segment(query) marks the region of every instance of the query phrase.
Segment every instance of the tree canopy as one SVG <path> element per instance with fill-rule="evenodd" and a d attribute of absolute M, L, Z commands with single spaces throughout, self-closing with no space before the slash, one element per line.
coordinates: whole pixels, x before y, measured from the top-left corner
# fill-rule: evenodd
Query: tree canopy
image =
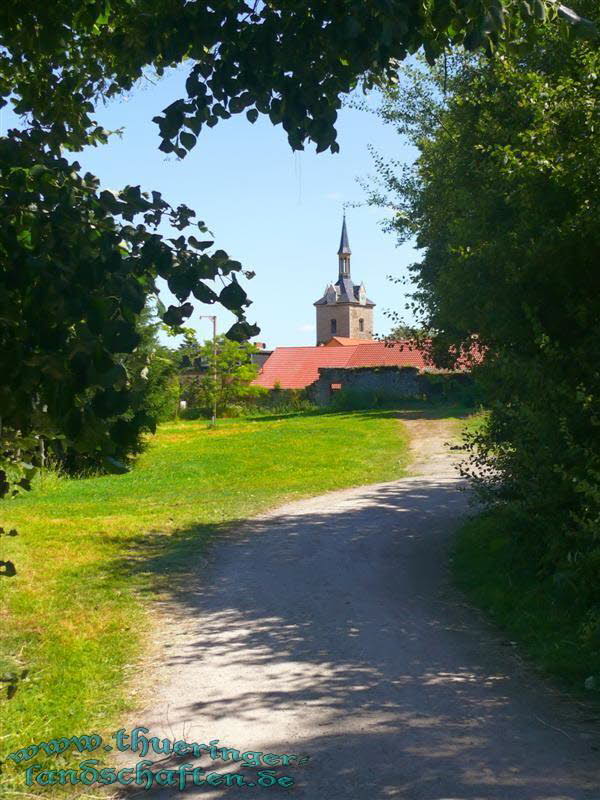
<path fill-rule="evenodd" d="M 308 139 L 320 150 L 337 151 L 335 122 L 342 97 L 363 81 L 366 87 L 394 80 L 399 61 L 422 47 L 431 63 L 451 45 L 494 50 L 503 42 L 509 47 L 527 45 L 560 10 L 552 0 L 393 0 L 328 2 L 287 0 L 251 4 L 238 0 L 216 0 L 210 3 L 179 0 L 68 0 L 8 0 L 0 10 L 0 105 L 10 103 L 22 122 L 0 139 L 0 345 L 1 493 L 18 484 L 26 486 L 29 467 L 22 454 L 35 451 L 35 436 L 109 460 L 155 423 L 143 409 L 124 358 L 137 347 L 136 320 L 149 297 L 158 295 L 157 278 L 165 279 L 179 303 L 163 310 L 162 320 L 176 330 L 192 314 L 194 302 L 219 303 L 238 316 L 227 336 L 245 340 L 260 330 L 245 319 L 248 297 L 238 279 L 243 267 L 222 249 L 214 249 L 206 224 L 185 206 L 167 203 L 158 191 L 131 185 L 116 193 L 101 189 L 98 180 L 67 156 L 87 146 L 104 146 L 110 135 L 93 120 L 97 104 L 133 87 L 139 80 L 181 64 L 190 65 L 184 94 L 155 116 L 162 151 L 184 158 L 202 129 L 243 111 L 251 123 L 262 113 L 285 129 L 292 149 L 302 148 Z M 571 30 L 586 35 L 595 32 L 576 18 Z M 113 412 L 125 408 L 132 413 L 115 422 Z M 156 230 L 169 223 L 171 237 Z"/>
<path fill-rule="evenodd" d="M 0 40 L 4 49 L 0 57 L 0 96 L 13 99 L 17 113 L 28 114 L 73 150 L 102 133 L 95 129 L 92 117 L 96 101 L 128 89 L 150 69 L 158 74 L 185 61 L 189 66 L 185 98 L 177 99 L 156 118 L 162 139 L 162 149 L 183 156 L 193 145 L 201 129 L 244 110 L 251 121 L 266 113 L 274 124 L 282 123 L 293 148 L 301 148 L 308 138 L 321 149 L 337 150 L 335 122 L 342 95 L 348 93 L 362 79 L 368 85 L 395 80 L 398 63 L 422 47 L 430 63 L 452 46 L 493 51 L 499 43 L 521 46 L 536 36 L 540 24 L 515 25 L 522 18 L 537 24 L 562 13 L 578 35 L 595 35 L 594 27 L 552 0 L 376 0 L 367 3 L 355 0 L 332 3 L 324 0 L 261 2 L 241 0 L 216 0 L 212 3 L 152 0 L 62 0 L 46 4 L 31 0 L 7 2 L 0 13 Z"/>
<path fill-rule="evenodd" d="M 231 413 L 232 409 L 247 399 L 259 395 L 263 390 L 250 384 L 259 374 L 259 367 L 252 359 L 252 355 L 259 352 L 256 346 L 248 342 L 235 342 L 222 335 L 217 336 L 216 341 L 208 340 L 199 344 L 194 334 L 188 333 L 184 342 L 178 351 L 182 373 L 182 398 L 187 404 L 188 411 L 210 415 L 215 404 L 218 415 L 227 411 Z"/>
<path fill-rule="evenodd" d="M 469 351 L 475 343 L 486 355 L 478 371 L 492 412 L 486 429 L 477 439 L 472 470 L 486 499 L 514 504 L 523 515 L 522 536 L 529 556 L 537 560 L 542 572 L 577 585 L 582 608 L 600 607 L 598 530 L 600 526 L 600 316 L 600 228 L 600 52 L 595 44 L 565 42 L 549 28 L 535 50 L 520 58 L 499 57 L 491 61 L 457 54 L 444 68 L 408 70 L 401 88 L 387 93 L 380 113 L 413 143 L 420 152 L 412 169 L 377 156 L 378 183 L 371 187 L 370 201 L 395 208 L 391 226 L 402 240 L 414 236 L 421 255 L 411 270 L 417 288 L 412 301 L 433 336 L 438 364 L 446 365 L 448 353 Z"/>

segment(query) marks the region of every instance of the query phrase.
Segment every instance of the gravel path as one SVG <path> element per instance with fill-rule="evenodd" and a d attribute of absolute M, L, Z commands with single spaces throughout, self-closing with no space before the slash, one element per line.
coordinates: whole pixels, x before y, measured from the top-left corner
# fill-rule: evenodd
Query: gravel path
<path fill-rule="evenodd" d="M 218 738 L 218 746 L 311 757 L 304 765 L 276 766 L 277 776 L 290 775 L 296 782 L 292 789 L 189 786 L 184 796 L 210 799 L 247 797 L 260 800 L 285 794 L 304 800 L 600 800 L 600 758 L 599 723 L 585 718 L 585 712 L 539 681 L 504 640 L 451 588 L 447 573 L 447 550 L 458 519 L 467 512 L 467 500 L 444 444 L 451 431 L 444 420 L 412 420 L 407 423 L 415 451 L 414 470 L 421 474 L 395 482 L 340 491 L 293 503 L 250 521 L 215 546 L 208 563 L 171 616 L 149 707 L 134 720 L 152 729 L 150 734 L 204 744 Z M 206 754 L 197 764 L 213 770 L 242 771 L 248 781 L 256 780 L 256 769 L 210 760 Z M 175 787 L 143 792 L 143 796 L 166 798 L 178 795 Z M 182 758 L 164 764 L 176 768 Z"/>

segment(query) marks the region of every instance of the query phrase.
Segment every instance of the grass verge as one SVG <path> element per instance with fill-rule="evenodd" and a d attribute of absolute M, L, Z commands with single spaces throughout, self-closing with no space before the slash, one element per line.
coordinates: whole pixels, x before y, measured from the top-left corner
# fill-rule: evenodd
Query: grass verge
<path fill-rule="evenodd" d="M 453 557 L 453 570 L 456 582 L 473 604 L 484 610 L 521 648 L 530 661 L 543 672 L 556 678 L 566 688 L 599 703 L 600 697 L 597 690 L 586 691 L 584 687 L 587 679 L 593 676 L 595 685 L 600 687 L 600 628 L 591 635 L 588 629 L 589 611 L 578 603 L 576 589 L 559 583 L 553 578 L 540 575 L 536 559 L 529 557 L 521 534 L 524 522 L 511 507 L 500 507 L 485 512 L 465 523 L 458 532 Z"/>
<path fill-rule="evenodd" d="M 118 718 L 135 704 L 135 697 L 126 695 L 127 682 L 150 631 L 148 601 L 171 590 L 221 527 L 291 499 L 344 487 L 399 478 L 407 462 L 407 442 L 401 425 L 393 415 L 365 411 L 355 414 L 343 413 L 222 421 L 211 431 L 203 420 L 164 424 L 132 471 L 124 476 L 103 476 L 76 480 L 47 475 L 29 495 L 0 504 L 0 526 L 19 529 L 19 537 L 1 540 L 6 554 L 17 566 L 18 576 L 2 581 L 2 651 L 12 663 L 30 670 L 12 700 L 2 700 L 1 757 L 30 743 L 96 732 L 104 735 L 118 728 Z M 23 785 L 25 764 L 16 770 L 5 764 L 3 787 L 7 795 L 33 790 Z M 64 769 L 69 760 L 36 756 L 34 762 Z M 58 792 L 58 787 L 44 788 L 45 797 Z"/>
<path fill-rule="evenodd" d="M 472 435 L 481 432 L 485 425 L 488 417 L 488 412 L 480 408 L 479 410 L 473 412 L 466 418 L 461 426 L 461 433 Z"/>

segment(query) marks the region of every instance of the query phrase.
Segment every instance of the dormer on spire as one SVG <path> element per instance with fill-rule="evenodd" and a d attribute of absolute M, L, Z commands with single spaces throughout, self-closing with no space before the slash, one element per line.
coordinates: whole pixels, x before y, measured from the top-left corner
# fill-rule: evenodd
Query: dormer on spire
<path fill-rule="evenodd" d="M 340 278 L 350 278 L 350 260 L 351 252 L 349 244 L 346 222 L 345 212 L 344 214 L 341 234 L 340 245 L 338 252 L 339 262 L 339 274 Z"/>

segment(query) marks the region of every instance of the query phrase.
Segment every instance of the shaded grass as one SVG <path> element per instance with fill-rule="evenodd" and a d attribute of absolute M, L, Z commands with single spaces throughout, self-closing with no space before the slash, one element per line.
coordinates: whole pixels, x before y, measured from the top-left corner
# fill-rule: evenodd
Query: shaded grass
<path fill-rule="evenodd" d="M 521 648 L 523 652 L 540 671 L 558 680 L 564 688 L 598 703 L 598 691 L 584 691 L 584 682 L 592 676 L 596 686 L 600 688 L 600 617 L 594 617 L 578 595 L 577 588 L 569 582 L 556 581 L 557 576 L 546 574 L 540 568 L 540 543 L 531 539 L 533 527 L 517 508 L 507 504 L 486 511 L 465 523 L 458 531 L 453 559 L 453 569 L 456 581 L 474 604 L 486 612 Z M 488 412 L 481 410 L 462 422 L 462 434 L 476 434 L 483 430 L 488 418 Z"/>
<path fill-rule="evenodd" d="M 365 413 L 370 417 L 377 416 L 384 418 L 391 418 L 407 420 L 418 419 L 436 420 L 441 419 L 453 421 L 462 428 L 464 425 L 468 424 L 472 417 L 478 416 L 480 412 L 476 411 L 470 406 L 459 403 L 437 403 L 417 401 L 403 402 L 401 409 L 397 405 L 383 406 L 373 410 L 357 410 L 352 413 L 356 416 Z"/>
<path fill-rule="evenodd" d="M 19 528 L 19 537 L 2 540 L 6 556 L 17 564 L 18 576 L 3 581 L 2 648 L 17 668 L 27 667 L 30 672 L 11 701 L 2 701 L 2 757 L 25 745 L 54 738 L 96 732 L 107 734 L 119 727 L 117 718 L 135 705 L 135 698 L 126 686 L 151 630 L 147 599 L 171 591 L 223 525 L 294 498 L 402 476 L 406 465 L 407 444 L 402 427 L 396 418 L 362 411 L 359 415 L 343 413 L 222 421 L 211 431 L 203 420 L 180 421 L 162 426 L 132 471 L 124 476 L 102 476 L 76 480 L 47 475 L 28 496 L 1 503 L 0 525 Z M 16 771 L 5 767 L 4 789 L 23 789 L 23 766 Z M 54 768 L 65 767 L 69 759 L 55 757 L 46 763 Z M 39 789 L 47 796 L 58 791 L 58 787 Z"/>
<path fill-rule="evenodd" d="M 600 686 L 600 627 L 595 637 L 583 636 L 587 611 L 578 601 L 576 588 L 558 583 L 552 577 L 541 574 L 537 565 L 538 561 L 527 550 L 527 536 L 523 535 L 524 521 L 510 505 L 489 510 L 466 522 L 458 531 L 453 559 L 453 570 L 456 582 L 474 604 L 483 610 L 520 645 L 526 656 L 543 672 L 559 680 L 563 686 L 578 694 L 584 691 L 584 681 L 592 675 Z M 585 696 L 597 702 L 599 693 L 587 691 Z"/>

